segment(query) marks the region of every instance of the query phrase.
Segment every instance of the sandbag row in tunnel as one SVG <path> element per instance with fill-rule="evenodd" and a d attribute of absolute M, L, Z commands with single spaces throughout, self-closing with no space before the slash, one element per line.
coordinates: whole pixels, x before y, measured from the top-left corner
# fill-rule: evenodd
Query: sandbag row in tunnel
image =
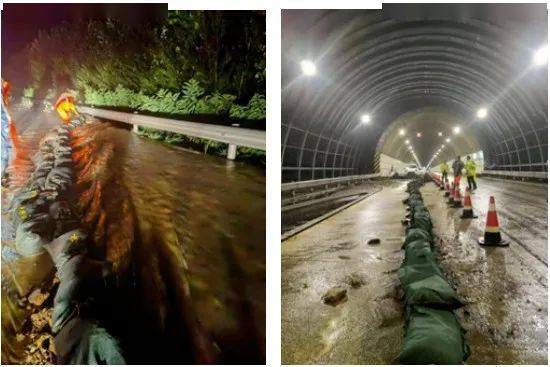
<path fill-rule="evenodd" d="M 374 172 L 376 168 L 373 164 L 379 142 L 389 126 L 402 115 L 426 108 L 436 108 L 462 120 L 483 151 L 486 169 L 518 171 L 547 171 L 547 67 L 533 64 L 533 55 L 540 46 L 546 44 L 546 8 L 541 4 L 521 5 L 502 4 L 427 6 L 392 4 L 384 4 L 382 10 L 362 10 L 312 11 L 288 10 L 283 12 L 282 147 L 283 181 L 313 179 Z M 314 61 L 318 72 L 312 76 L 301 75 L 299 63 L 305 59 Z M 435 146 L 430 144 L 421 144 L 418 156 L 425 165 Z M 475 117 L 480 107 L 488 108 L 488 116 L 481 121 Z M 361 125 L 362 114 L 369 114 L 371 122 Z M 461 152 L 458 146 L 446 159 Z"/>

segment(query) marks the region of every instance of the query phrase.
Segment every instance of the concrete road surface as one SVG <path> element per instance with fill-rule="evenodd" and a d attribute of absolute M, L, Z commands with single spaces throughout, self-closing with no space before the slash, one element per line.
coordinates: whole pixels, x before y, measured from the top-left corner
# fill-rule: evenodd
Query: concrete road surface
<path fill-rule="evenodd" d="M 403 331 L 402 304 L 394 298 L 398 280 L 396 272 L 402 261 L 401 246 L 405 231 L 399 220 L 404 215 L 405 180 L 385 187 L 378 193 L 369 197 L 345 210 L 283 242 L 282 247 L 282 361 L 286 364 L 353 364 L 368 363 L 377 364 L 390 363 L 399 351 Z M 321 298 L 333 287 L 340 287 L 348 292 L 346 298 L 336 305 L 325 304 Z M 368 240 L 380 237 L 381 244 L 369 245 Z"/>
<path fill-rule="evenodd" d="M 401 347 L 403 328 L 403 309 L 396 290 L 398 283 L 396 272 L 402 261 L 401 246 L 405 230 L 400 222 L 406 211 L 401 201 L 405 196 L 405 181 L 392 183 L 378 193 L 283 242 L 282 249 L 282 362 L 288 364 L 388 364 L 393 362 Z M 461 209 L 449 208 L 441 192 L 430 182 L 421 189 L 435 225 L 436 249 L 440 263 L 448 279 L 466 305 L 457 312 L 472 351 L 468 364 L 547 364 L 547 185 L 480 177 L 479 188 L 472 197 L 474 209 L 479 218 L 471 220 L 460 220 Z M 503 235 L 512 241 L 508 248 L 486 248 L 477 244 L 477 238 L 483 235 L 489 195 L 494 195 Z M 346 292 L 346 297 L 332 305 L 323 303 L 322 297 L 333 287 Z M 373 238 L 381 238 L 381 244 L 371 246 L 367 242 Z"/>
<path fill-rule="evenodd" d="M 467 330 L 466 337 L 471 349 L 471 356 L 466 363 L 473 364 L 547 364 L 547 185 L 498 179 L 479 178 L 478 189 L 472 196 L 474 211 L 478 219 L 460 220 L 462 209 L 449 209 L 440 191 L 431 183 L 424 186 L 421 190 L 435 226 L 434 231 L 439 239 L 436 247 L 441 266 L 460 297 L 467 305 L 458 312 L 462 326 Z M 483 236 L 489 199 L 492 194 L 495 198 L 502 235 L 510 240 L 509 247 L 497 248 L 480 246 L 477 242 L 478 237 Z"/>

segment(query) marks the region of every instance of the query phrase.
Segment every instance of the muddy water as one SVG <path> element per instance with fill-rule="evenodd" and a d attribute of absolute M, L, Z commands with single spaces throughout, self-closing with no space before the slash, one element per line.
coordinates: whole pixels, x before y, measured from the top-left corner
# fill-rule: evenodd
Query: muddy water
<path fill-rule="evenodd" d="M 92 256 L 109 259 L 114 263 L 116 278 L 103 320 L 104 324 L 121 342 L 128 363 L 160 364 L 206 362 L 263 364 L 265 360 L 265 171 L 256 167 L 186 151 L 139 137 L 123 127 L 96 122 L 74 130 L 73 146 L 79 201 L 75 203 L 83 218 L 82 224 L 90 235 Z M 3 296 L 3 323 L 23 322 L 24 316 L 13 302 L 4 304 Z M 44 129 L 30 129 L 26 135 L 33 137 L 34 144 Z M 12 241 L 3 234 L 3 246 Z M 6 341 L 3 335 L 3 353 Z"/>
<path fill-rule="evenodd" d="M 126 129 L 106 123 L 95 123 L 76 129 L 73 140 L 73 157 L 77 164 L 77 182 L 80 193 L 79 207 L 85 215 L 84 223 L 95 242 L 96 252 L 114 263 L 120 286 L 125 292 L 118 305 L 118 318 L 113 328 L 130 352 L 128 356 L 129 362 L 148 363 L 203 362 L 264 363 L 265 352 L 265 174 L 263 170 L 243 164 L 185 151 L 140 137 Z"/>

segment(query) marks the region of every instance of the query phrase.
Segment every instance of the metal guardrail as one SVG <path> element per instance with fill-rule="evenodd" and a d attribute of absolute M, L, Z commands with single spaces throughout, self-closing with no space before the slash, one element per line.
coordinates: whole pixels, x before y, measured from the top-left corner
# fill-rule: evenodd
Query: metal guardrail
<path fill-rule="evenodd" d="M 137 126 L 142 126 L 182 134 L 194 137 L 203 138 L 230 144 L 228 151 L 228 158 L 235 159 L 231 155 L 236 153 L 236 146 L 242 146 L 264 150 L 266 150 L 266 132 L 264 131 L 238 127 L 193 122 L 131 113 L 121 112 L 84 106 L 78 106 L 79 111 L 85 113 L 101 118 L 125 123 Z"/>
<path fill-rule="evenodd" d="M 375 174 L 358 175 L 335 177 L 337 178 L 330 178 L 314 180 L 291 182 L 282 184 L 281 187 L 282 192 L 308 188 L 311 188 L 325 185 L 340 184 L 346 183 L 354 181 L 359 181 L 373 178 L 382 177 L 377 173 Z"/>
<path fill-rule="evenodd" d="M 535 171 L 513 171 L 493 170 L 485 170 L 479 173 L 482 175 L 503 176 L 514 177 L 531 178 L 548 179 L 548 172 L 542 171 L 539 172 Z"/>

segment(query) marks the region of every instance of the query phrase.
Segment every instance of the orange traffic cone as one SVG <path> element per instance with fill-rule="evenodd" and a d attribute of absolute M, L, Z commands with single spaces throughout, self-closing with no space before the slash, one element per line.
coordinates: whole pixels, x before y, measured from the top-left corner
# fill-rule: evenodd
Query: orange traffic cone
<path fill-rule="evenodd" d="M 449 197 L 450 193 L 450 186 L 448 181 L 445 181 L 445 191 L 444 195 L 445 197 Z"/>
<path fill-rule="evenodd" d="M 455 189 L 453 201 L 453 207 L 455 208 L 459 208 L 463 206 L 462 204 L 460 190 L 460 188 L 457 184 L 457 186 Z"/>
<path fill-rule="evenodd" d="M 472 205 L 470 193 L 470 191 L 467 187 L 465 191 L 464 202 L 464 208 L 462 213 L 461 218 L 465 219 L 470 218 L 476 218 L 478 217 L 474 215 Z"/>
<path fill-rule="evenodd" d="M 496 246 L 508 246 L 509 242 L 501 237 L 497 215 L 495 205 L 495 201 L 493 195 L 490 198 L 485 231 L 484 236 L 478 239 L 478 243 L 481 245 Z"/>
<path fill-rule="evenodd" d="M 450 193 L 448 201 L 448 204 L 454 204 L 454 200 L 455 192 L 456 188 L 454 182 L 453 185 L 451 187 Z"/>

